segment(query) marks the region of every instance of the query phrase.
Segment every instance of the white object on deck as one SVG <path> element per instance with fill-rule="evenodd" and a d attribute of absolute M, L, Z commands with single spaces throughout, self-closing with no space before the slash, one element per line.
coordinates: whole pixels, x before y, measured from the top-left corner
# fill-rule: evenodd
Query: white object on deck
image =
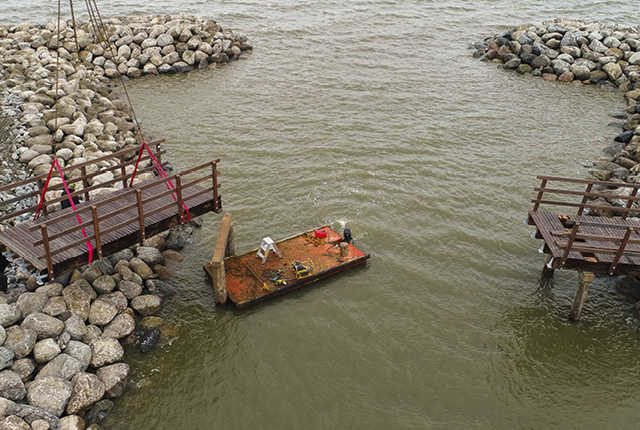
<path fill-rule="evenodd" d="M 275 243 L 270 237 L 264 237 L 261 242 L 260 247 L 257 252 L 256 256 L 261 258 L 264 265 L 268 257 L 269 252 L 272 251 L 281 258 L 283 258 Z"/>

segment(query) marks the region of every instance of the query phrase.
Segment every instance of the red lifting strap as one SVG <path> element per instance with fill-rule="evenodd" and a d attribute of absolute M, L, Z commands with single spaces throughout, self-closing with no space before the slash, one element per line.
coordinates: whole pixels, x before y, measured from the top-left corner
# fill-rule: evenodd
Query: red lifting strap
<path fill-rule="evenodd" d="M 43 188 L 38 206 L 35 215 L 34 220 L 38 219 L 44 204 L 45 196 L 47 190 L 51 179 L 54 166 L 56 167 L 60 175 L 68 199 L 75 213 L 77 209 L 67 185 L 61 168 L 56 158 L 54 158 L 46 181 Z M 86 243 L 88 249 L 89 257 L 88 263 L 90 264 L 93 259 L 93 247 L 88 239 Z M 79 225 L 82 225 L 82 219 L 77 213 L 75 217 Z M 82 227 L 81 231 L 85 240 L 88 236 L 84 227 Z"/>
<path fill-rule="evenodd" d="M 131 187 L 137 172 L 139 164 L 141 160 L 144 149 L 146 149 L 154 166 L 154 168 L 160 177 L 168 178 L 166 173 L 157 159 L 144 140 L 143 139 L 133 173 L 131 179 L 129 187 Z M 185 210 L 182 219 L 183 224 L 187 220 L 191 220 L 190 212 L 187 206 L 183 200 L 182 205 Z M 176 190 L 171 180 L 166 180 L 165 184 L 168 190 Z M 177 202 L 177 197 L 176 199 L 175 193 L 171 192 L 172 199 Z"/>

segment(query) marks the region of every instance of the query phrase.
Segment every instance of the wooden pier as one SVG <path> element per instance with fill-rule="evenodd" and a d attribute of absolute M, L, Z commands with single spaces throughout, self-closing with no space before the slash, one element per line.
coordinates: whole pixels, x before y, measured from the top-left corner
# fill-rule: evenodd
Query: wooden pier
<path fill-rule="evenodd" d="M 0 231 L 0 246 L 21 257 L 39 271 L 46 271 L 50 279 L 73 268 L 88 262 L 90 247 L 95 260 L 116 252 L 181 223 L 189 216 L 193 218 L 210 211 L 221 212 L 222 206 L 217 177 L 217 159 L 167 177 L 130 185 L 137 149 L 132 149 L 63 169 L 69 183 L 82 183 L 84 187 L 70 196 L 83 198 L 75 210 L 68 208 L 51 212 L 51 206 L 69 199 L 66 194 L 59 198 L 44 201 L 41 217 Z M 40 196 L 47 176 L 43 176 L 1 187 L 0 191 L 12 192 L 18 187 L 31 183 L 38 184 L 39 191 L 16 197 L 0 203 L 5 206 L 21 199 Z M 114 172 L 114 180 L 90 186 L 90 179 L 105 172 Z M 121 190 L 92 198 L 90 191 L 106 187 L 112 187 L 118 183 Z M 32 206 L 3 216 L 0 221 L 7 221 L 22 214 L 35 212 L 38 206 Z M 155 143 L 155 156 L 161 164 L 162 152 L 159 143 Z M 64 188 L 62 184 L 48 186 L 48 191 Z M 137 173 L 153 171 L 151 166 L 138 169 Z M 141 158 L 142 163 L 152 158 L 148 155 Z"/>
<path fill-rule="evenodd" d="M 640 271 L 640 220 L 634 216 L 640 214 L 640 208 L 633 204 L 640 201 L 638 194 L 640 184 L 634 184 L 574 179 L 548 176 L 538 176 L 542 184 L 534 189 L 537 193 L 533 209 L 529 212 L 528 224 L 536 227 L 535 238 L 545 240 L 541 251 L 548 255 L 543 272 L 543 277 L 551 277 L 555 269 L 566 269 L 579 271 L 580 282 L 572 310 L 571 319 L 578 320 L 587 295 L 588 287 L 595 274 L 617 275 Z M 563 208 L 562 212 L 542 210 L 543 206 L 548 207 Z M 598 199 L 613 203 L 597 203 Z"/>

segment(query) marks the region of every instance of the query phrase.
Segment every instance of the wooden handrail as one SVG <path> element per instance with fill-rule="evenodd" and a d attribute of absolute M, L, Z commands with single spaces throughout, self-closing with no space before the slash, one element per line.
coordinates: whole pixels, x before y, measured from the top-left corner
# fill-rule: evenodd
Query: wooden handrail
<path fill-rule="evenodd" d="M 537 179 L 550 181 L 561 182 L 573 183 L 580 184 L 591 184 L 604 186 L 617 188 L 622 187 L 636 188 L 640 188 L 640 184 L 622 183 L 604 181 L 592 180 L 586 180 L 571 178 L 548 176 L 537 176 Z"/>
<path fill-rule="evenodd" d="M 571 195 L 588 197 L 599 198 L 612 199 L 616 199 L 632 201 L 640 201 L 640 197 L 635 196 L 631 195 L 617 195 L 604 193 L 594 192 L 581 191 L 567 190 L 548 188 L 541 188 L 537 187 L 533 190 L 537 192 L 542 192 L 556 194 Z"/>
<path fill-rule="evenodd" d="M 577 203 L 566 202 L 549 200 L 540 200 L 540 201 L 532 199 L 531 202 L 534 203 L 553 205 L 560 206 L 578 207 L 582 207 L 592 209 L 603 209 L 610 210 L 614 212 L 629 213 L 636 212 L 640 212 L 640 208 L 629 208 L 629 209 L 621 207 L 609 206 L 604 207 L 602 206 L 586 204 L 584 205 Z"/>
<path fill-rule="evenodd" d="M 92 239 L 95 239 L 95 234 L 91 234 L 93 235 L 89 235 L 85 238 L 80 239 L 75 241 L 60 248 L 57 248 L 53 250 L 52 251 L 56 253 L 60 253 L 68 250 L 78 245 L 83 244 L 87 242 L 91 242 Z M 46 256 L 44 255 L 40 255 L 39 258 L 43 258 Z"/>

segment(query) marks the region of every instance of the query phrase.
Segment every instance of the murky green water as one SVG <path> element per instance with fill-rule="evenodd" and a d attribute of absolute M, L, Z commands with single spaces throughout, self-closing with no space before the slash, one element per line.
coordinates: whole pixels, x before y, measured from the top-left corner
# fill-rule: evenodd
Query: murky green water
<path fill-rule="evenodd" d="M 225 209 L 234 213 L 238 250 L 255 247 L 262 236 L 281 237 L 323 223 L 349 223 L 359 246 L 374 255 L 366 267 L 244 312 L 214 307 L 211 291 L 201 267 L 210 257 L 220 216 L 207 216 L 175 277 L 181 294 L 165 308 L 165 316 L 176 324 L 179 336 L 172 343 L 146 356 L 130 355 L 136 386 L 120 400 L 106 427 L 116 429 L 273 428 L 292 429 L 447 429 L 636 428 L 640 418 L 638 389 L 640 344 L 631 304 L 615 295 L 611 281 L 599 279 L 594 284 L 580 325 L 568 324 L 566 318 L 577 281 L 574 273 L 558 273 L 552 293 L 538 290 L 538 277 L 543 261 L 524 221 L 537 174 L 584 176 L 584 168 L 616 134 L 607 115 L 622 109 L 621 94 L 596 88 L 552 83 L 508 73 L 470 58 L 467 44 L 508 26 L 562 16 L 638 22 L 638 10 L 617 1 L 570 1 L 559 9 L 556 2 L 537 0 L 518 6 L 506 1 L 417 1 L 293 2 L 289 0 L 208 2 L 193 0 L 142 5 L 120 0 L 105 8 L 112 13 L 187 11 L 217 18 L 222 24 L 248 33 L 256 48 L 253 56 L 224 68 L 131 82 L 132 97 L 147 134 L 164 138 L 178 168 L 220 157 Z M 38 19 L 51 8 L 18 9 L 25 2 L 11 1 L 0 6 L 0 20 Z"/>

